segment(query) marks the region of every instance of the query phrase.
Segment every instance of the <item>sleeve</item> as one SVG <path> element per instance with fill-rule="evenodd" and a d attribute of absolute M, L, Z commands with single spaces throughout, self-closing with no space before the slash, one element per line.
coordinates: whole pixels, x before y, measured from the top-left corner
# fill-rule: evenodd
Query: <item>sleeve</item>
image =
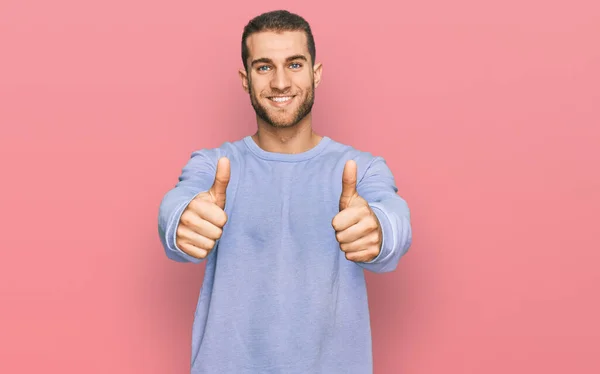
<path fill-rule="evenodd" d="M 220 156 L 220 150 L 218 148 L 209 150 L 205 149 L 193 152 L 191 157 L 183 168 L 177 184 L 165 194 L 159 206 L 158 221 L 158 231 L 160 240 L 168 258 L 177 262 L 200 263 L 205 259 L 199 259 L 191 256 L 182 251 L 176 244 L 176 233 L 182 213 L 191 201 L 200 193 L 209 190 L 213 183 L 215 178 L 217 162 Z"/>
<path fill-rule="evenodd" d="M 404 199 L 397 194 L 398 190 L 393 176 L 384 159 L 376 156 L 368 165 L 364 174 L 357 184 L 357 193 L 365 199 L 379 220 L 382 230 L 382 243 L 381 250 L 378 256 L 369 262 L 360 262 L 356 264 L 367 270 L 377 273 L 391 272 L 395 270 L 400 259 L 410 248 L 412 241 L 412 232 L 409 207 Z"/>

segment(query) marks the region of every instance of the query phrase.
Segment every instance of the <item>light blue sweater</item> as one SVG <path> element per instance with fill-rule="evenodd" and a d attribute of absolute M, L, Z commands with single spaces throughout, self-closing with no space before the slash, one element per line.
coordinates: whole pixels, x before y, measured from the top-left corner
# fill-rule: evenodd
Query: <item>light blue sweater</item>
<path fill-rule="evenodd" d="M 378 273 L 394 270 L 400 258 L 408 249 L 412 240 L 409 210 L 405 201 L 398 195 L 394 179 L 384 160 L 325 137 L 311 150 L 298 154 L 283 154 L 264 151 L 249 136 L 237 141 L 224 143 L 219 148 L 196 150 L 183 169 L 177 185 L 164 196 L 159 209 L 159 234 L 168 258 L 179 262 L 206 263 L 205 276 L 197 306 L 192 331 L 191 373 L 215 374 L 368 374 L 372 373 L 371 332 L 364 269 Z M 355 263 L 346 259 L 336 240 L 331 220 L 338 213 L 344 165 L 349 158 L 355 160 L 358 168 L 357 191 L 371 206 L 382 226 L 383 243 L 380 255 L 369 263 Z M 222 155 L 230 159 L 231 177 L 227 189 L 225 210 L 228 220 L 212 252 L 202 261 L 189 256 L 175 246 L 175 235 L 180 216 L 187 205 L 198 193 L 208 190 L 214 182 L 217 161 Z"/>

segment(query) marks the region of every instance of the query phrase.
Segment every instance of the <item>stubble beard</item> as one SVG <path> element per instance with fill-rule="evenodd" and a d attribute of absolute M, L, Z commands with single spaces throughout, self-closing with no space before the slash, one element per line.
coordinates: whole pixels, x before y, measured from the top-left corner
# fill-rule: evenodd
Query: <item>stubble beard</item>
<path fill-rule="evenodd" d="M 295 126 L 311 112 L 314 102 L 314 81 L 307 95 L 296 110 L 290 121 L 285 121 L 285 119 L 278 119 L 276 115 L 274 117 L 273 109 L 268 108 L 260 103 L 253 90 L 251 81 L 249 79 L 249 93 L 252 105 L 257 116 L 266 123 L 271 126 L 277 128 L 287 128 Z"/>

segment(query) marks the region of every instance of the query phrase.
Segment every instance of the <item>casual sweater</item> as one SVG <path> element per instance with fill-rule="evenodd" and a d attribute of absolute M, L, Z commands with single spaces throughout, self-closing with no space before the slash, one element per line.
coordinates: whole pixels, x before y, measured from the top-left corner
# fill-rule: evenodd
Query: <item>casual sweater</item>
<path fill-rule="evenodd" d="M 409 209 L 404 199 L 399 196 L 393 175 L 383 159 L 325 137 L 314 147 L 304 153 L 288 154 L 264 151 L 248 136 L 237 141 L 223 143 L 220 147 L 195 151 L 183 169 L 176 186 L 166 193 L 160 205 L 158 223 L 159 235 L 167 257 L 177 262 L 206 263 L 206 268 L 192 328 L 191 373 L 224 374 L 371 374 L 373 369 L 370 319 L 364 270 L 379 273 L 393 271 L 401 257 L 410 247 L 412 239 Z M 176 231 L 182 212 L 196 195 L 209 189 L 214 182 L 218 158 L 225 156 L 230 159 L 230 179 L 226 192 L 225 212 L 228 218 L 220 238 L 205 259 L 190 257 L 176 245 Z M 344 165 L 350 158 L 357 163 L 357 193 L 369 203 L 381 226 L 383 239 L 380 254 L 370 262 L 355 262 L 347 260 L 336 239 L 332 219 L 338 213 Z"/>

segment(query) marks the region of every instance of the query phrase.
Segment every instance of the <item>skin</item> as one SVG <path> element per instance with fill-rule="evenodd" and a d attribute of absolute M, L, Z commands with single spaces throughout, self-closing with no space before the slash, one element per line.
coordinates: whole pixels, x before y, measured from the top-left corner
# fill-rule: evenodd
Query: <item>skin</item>
<path fill-rule="evenodd" d="M 248 70 L 240 69 L 239 74 L 244 91 L 248 93 L 256 113 L 257 131 L 252 137 L 259 147 L 269 152 L 288 153 L 299 153 L 307 151 L 317 145 L 323 138 L 312 130 L 312 106 L 315 90 L 321 82 L 322 64 L 312 62 L 307 46 L 306 35 L 300 31 L 274 32 L 266 31 L 253 34 L 247 40 L 249 51 Z M 336 233 L 336 238 L 347 259 L 356 262 L 367 262 L 375 258 L 381 251 L 382 233 L 379 221 L 367 202 L 357 193 L 357 165 L 352 159 L 346 163 L 342 177 L 342 191 L 339 203 L 339 213 L 334 216 L 331 223 Z M 230 161 L 224 157 L 219 160 L 213 186 L 206 192 L 199 194 L 184 211 L 178 226 L 176 244 L 183 251 L 191 256 L 202 259 L 208 256 L 228 219 L 225 212 L 226 190 L 230 177 Z M 293 97 L 284 105 L 280 105 L 271 99 L 277 97 Z"/>
<path fill-rule="evenodd" d="M 250 35 L 247 39 L 249 54 L 247 62 L 249 70 L 240 69 L 239 74 L 244 91 L 249 94 L 251 102 L 257 113 L 257 131 L 252 137 L 260 147 L 270 152 L 289 153 L 299 153 L 310 150 L 323 138 L 314 132 L 311 125 L 312 117 L 310 110 L 314 96 L 314 89 L 319 86 L 323 68 L 319 62 L 311 66 L 310 56 L 307 46 L 306 35 L 302 32 L 261 32 Z M 292 101 L 284 107 L 279 107 L 268 97 L 294 95 Z M 304 116 L 298 117 L 303 107 L 310 106 Z M 294 60 L 288 59 L 297 56 Z"/>

